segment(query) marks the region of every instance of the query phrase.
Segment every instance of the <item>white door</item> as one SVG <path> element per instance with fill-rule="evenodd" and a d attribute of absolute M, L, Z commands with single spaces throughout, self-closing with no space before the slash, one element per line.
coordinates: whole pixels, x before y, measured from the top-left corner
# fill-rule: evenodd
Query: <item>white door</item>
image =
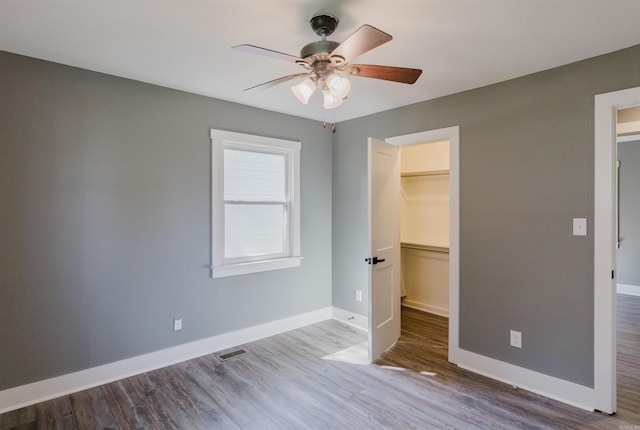
<path fill-rule="evenodd" d="M 398 217 L 400 200 L 399 199 L 400 183 L 399 148 L 370 137 L 368 142 L 369 228 L 369 255 L 367 259 L 369 266 L 369 360 L 374 361 L 400 338 L 400 252 L 399 221 Z"/>

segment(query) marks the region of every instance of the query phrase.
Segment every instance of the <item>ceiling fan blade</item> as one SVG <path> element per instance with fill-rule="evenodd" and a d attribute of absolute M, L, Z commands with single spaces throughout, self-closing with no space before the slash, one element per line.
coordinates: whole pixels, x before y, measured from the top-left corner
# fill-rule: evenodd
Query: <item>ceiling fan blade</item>
<path fill-rule="evenodd" d="M 345 71 L 353 75 L 353 76 L 379 79 L 403 83 L 410 84 L 415 83 L 423 71 L 420 69 L 407 68 L 375 65 L 353 64 L 347 67 Z"/>
<path fill-rule="evenodd" d="M 392 36 L 372 26 L 365 24 L 359 28 L 337 47 L 331 52 L 330 57 L 340 57 L 344 59 L 344 62 L 348 62 L 362 54 L 387 42 L 392 40 Z"/>
<path fill-rule="evenodd" d="M 308 61 L 298 57 L 288 54 L 248 44 L 243 44 L 241 45 L 237 45 L 232 47 L 232 49 L 270 57 L 296 63 L 308 63 Z"/>
<path fill-rule="evenodd" d="M 298 74 L 293 74 L 278 78 L 258 85 L 248 88 L 243 91 L 247 92 L 245 91 L 263 90 L 277 85 L 299 77 L 305 76 L 309 76 L 311 73 L 296 73 Z"/>

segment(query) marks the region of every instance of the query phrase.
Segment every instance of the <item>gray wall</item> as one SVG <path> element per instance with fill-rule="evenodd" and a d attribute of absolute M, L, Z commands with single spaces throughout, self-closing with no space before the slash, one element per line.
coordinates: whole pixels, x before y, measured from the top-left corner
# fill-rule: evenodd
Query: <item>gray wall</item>
<path fill-rule="evenodd" d="M 320 123 L 1 52 L 0 56 L 0 390 L 317 309 L 331 305 L 331 131 L 323 131 Z M 209 129 L 213 127 L 301 141 L 302 243 L 303 265 L 299 268 L 213 280 L 209 279 L 210 251 L 210 148 Z M 183 317 L 183 331 L 172 333 L 172 318 Z"/>
<path fill-rule="evenodd" d="M 617 254 L 617 266 L 618 270 L 617 283 L 640 286 L 640 154 L 640 141 L 626 142 L 618 144 L 618 159 L 621 163 L 619 185 L 619 196 L 620 200 L 619 207 L 619 233 L 621 240 L 621 245 Z"/>
<path fill-rule="evenodd" d="M 593 383 L 593 237 L 572 237 L 572 217 L 586 217 L 593 226 L 594 158 L 594 95 L 640 85 L 640 44 L 625 50 L 505 82 L 341 123 L 334 138 L 333 165 L 333 305 L 361 315 L 367 315 L 366 298 L 361 304 L 354 301 L 353 289 L 367 290 L 367 215 L 366 140 L 369 135 L 382 138 L 460 125 L 460 267 L 460 348 L 590 387 Z M 516 349 L 509 346 L 509 329 L 522 331 L 524 348 Z"/>

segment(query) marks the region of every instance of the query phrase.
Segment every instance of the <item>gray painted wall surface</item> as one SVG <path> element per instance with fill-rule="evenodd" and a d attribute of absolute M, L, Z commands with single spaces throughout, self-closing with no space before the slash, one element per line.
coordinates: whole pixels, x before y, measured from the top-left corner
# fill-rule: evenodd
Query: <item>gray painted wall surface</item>
<path fill-rule="evenodd" d="M 323 131 L 320 123 L 19 56 L 0 52 L 0 339 L 0 390 L 87 368 L 238 329 L 331 306 L 331 131 Z M 301 141 L 302 243 L 303 265 L 299 268 L 213 280 L 209 279 L 210 249 L 210 191 L 211 155 L 209 133 L 211 127 Z M 172 333 L 172 318 L 183 317 L 183 331 Z"/>
<path fill-rule="evenodd" d="M 626 142 L 618 144 L 618 158 L 621 162 L 619 185 L 620 202 L 619 207 L 620 214 L 619 229 L 621 244 L 617 254 L 617 266 L 618 270 L 617 283 L 640 286 L 640 155 L 640 141 L 634 142 Z"/>
<path fill-rule="evenodd" d="M 460 348 L 590 387 L 593 383 L 593 237 L 572 237 L 572 217 L 586 217 L 593 226 L 594 158 L 594 95 L 640 85 L 640 44 L 631 48 L 536 74 L 338 124 L 334 140 L 333 163 L 333 305 L 361 315 L 367 315 L 367 298 L 361 303 L 355 303 L 353 289 L 366 291 L 368 268 L 364 262 L 367 252 L 367 136 L 382 138 L 460 125 L 460 238 Z M 523 349 L 509 347 L 509 329 L 522 331 Z"/>

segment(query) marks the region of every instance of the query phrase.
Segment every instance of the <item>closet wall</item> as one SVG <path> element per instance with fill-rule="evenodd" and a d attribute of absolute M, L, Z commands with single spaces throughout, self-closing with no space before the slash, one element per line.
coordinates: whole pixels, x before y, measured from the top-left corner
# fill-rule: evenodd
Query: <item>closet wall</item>
<path fill-rule="evenodd" d="M 445 316 L 449 313 L 449 141 L 401 147 L 401 203 L 400 214 L 402 277 L 402 305 Z"/>

